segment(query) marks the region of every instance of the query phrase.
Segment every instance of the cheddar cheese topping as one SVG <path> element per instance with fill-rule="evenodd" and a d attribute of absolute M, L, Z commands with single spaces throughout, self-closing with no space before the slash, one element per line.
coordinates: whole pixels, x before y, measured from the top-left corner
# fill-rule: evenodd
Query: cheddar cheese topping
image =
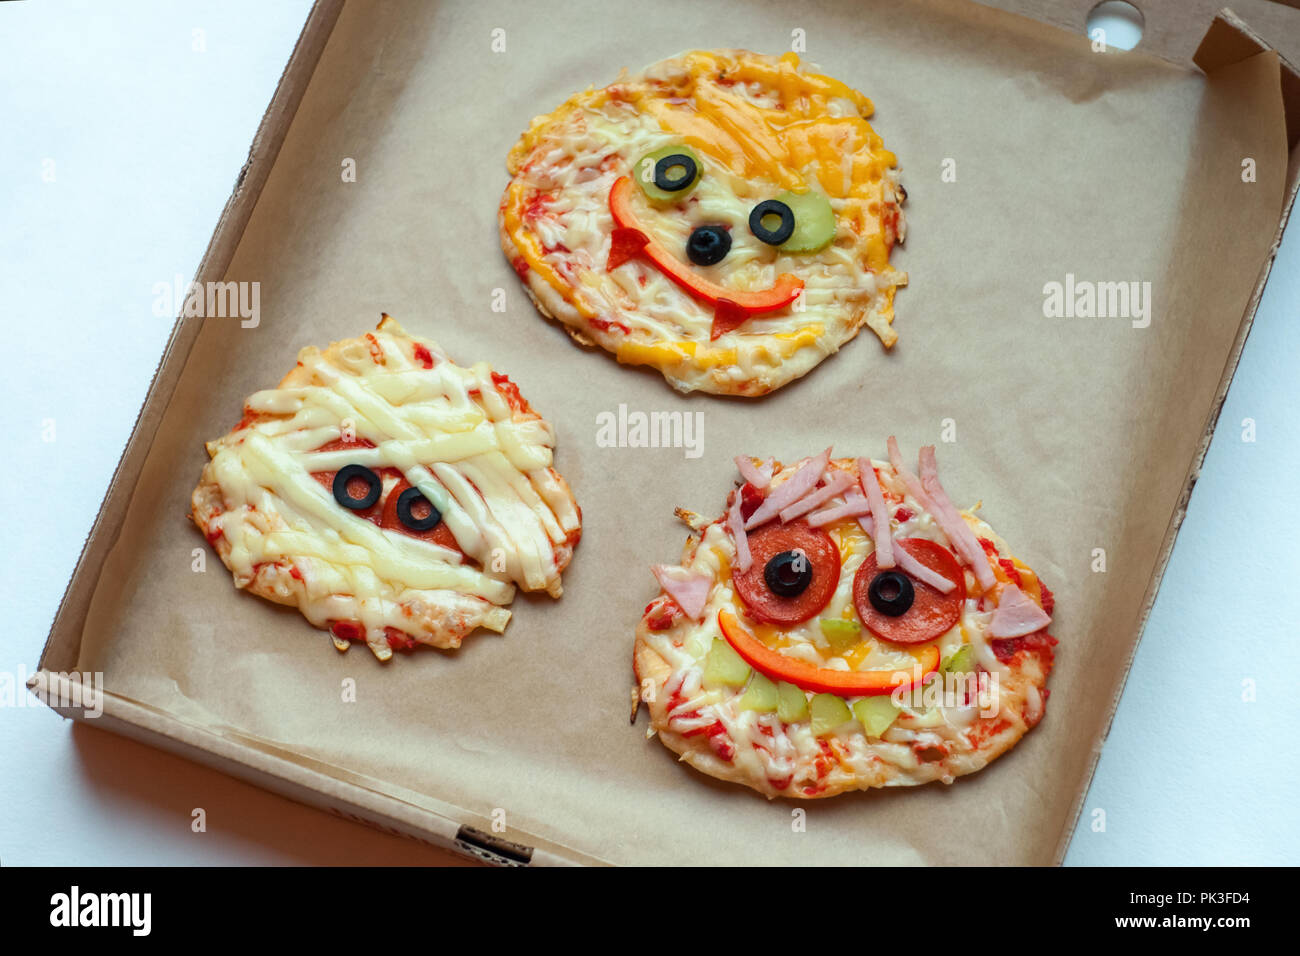
<path fill-rule="evenodd" d="M 887 347 L 894 343 L 893 296 L 908 278 L 890 265 L 891 251 L 905 237 L 896 160 L 868 121 L 875 111 L 871 100 L 842 82 L 803 67 L 793 52 L 777 58 L 740 51 L 695 51 L 654 65 L 639 75 L 575 95 L 553 112 L 536 118 L 508 156 L 511 177 L 500 208 L 502 246 L 540 310 L 564 323 L 579 340 L 599 344 L 625 363 L 657 366 L 676 389 L 761 395 L 805 373 L 868 325 Z M 611 252 L 619 222 L 611 207 L 614 186 L 623 178 L 650 175 L 644 158 L 671 154 L 673 146 L 690 151 L 701 163 L 698 180 L 678 198 L 634 190 L 625 202 L 647 253 Z M 828 204 L 834 227 L 824 246 L 776 245 L 751 231 L 750 215 L 757 205 L 785 194 L 802 195 L 813 192 Z M 781 276 L 792 276 L 803 287 L 792 303 L 753 309 L 716 326 L 720 300 L 732 289 L 739 304 L 772 287 Z M 725 231 L 730 243 L 719 261 L 701 265 L 687 259 L 691 234 L 705 228 Z"/>

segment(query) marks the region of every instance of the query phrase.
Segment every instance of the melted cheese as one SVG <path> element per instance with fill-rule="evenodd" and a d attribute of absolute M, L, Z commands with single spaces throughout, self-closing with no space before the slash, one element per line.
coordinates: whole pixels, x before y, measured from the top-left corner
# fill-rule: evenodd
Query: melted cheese
<path fill-rule="evenodd" d="M 503 629 L 516 585 L 560 595 L 560 551 L 581 526 L 576 507 L 551 468 L 554 434 L 544 419 L 516 414 L 486 365 L 458 367 L 431 342 L 412 340 L 393 320 L 386 318 L 376 333 L 327 349 L 304 348 L 288 385 L 250 396 L 242 426 L 207 447 L 211 458 L 203 477 L 220 491 L 220 506 L 206 519 L 208 534 L 222 534 L 230 547 L 225 558 L 239 585 L 248 585 L 266 563 L 291 569 L 304 585 L 297 601 L 305 616 L 320 627 L 338 621 L 359 621 L 375 654 L 388 657 L 385 628 L 396 627 L 438 646 L 455 646 L 467 624 Z M 442 513 L 442 520 L 474 567 L 455 550 L 378 526 L 338 504 L 312 473 L 336 471 L 348 464 L 398 471 Z M 347 435 L 374 444 L 329 451 L 316 450 Z M 384 494 L 397 484 L 389 478 Z"/>
<path fill-rule="evenodd" d="M 897 212 L 900 195 L 894 158 L 868 123 L 871 101 L 839 81 L 802 69 L 793 53 L 778 59 L 750 54 L 696 52 L 657 64 L 638 77 L 573 97 L 554 113 L 538 118 L 510 155 L 513 179 L 502 202 L 501 225 L 511 258 L 523 258 L 529 287 L 544 309 L 616 354 L 621 363 L 655 365 L 680 389 L 758 393 L 805 373 L 866 325 L 892 346 L 893 290 L 907 278 L 889 265 L 890 248 L 897 238 L 884 218 Z M 616 178 L 635 174 L 639 159 L 659 147 L 683 143 L 695 149 L 704 166 L 698 185 L 683 202 L 653 206 L 637 191 L 634 205 L 639 222 L 653 238 L 685 260 L 686 241 L 697 225 L 726 225 L 733 241 L 729 254 L 714 266 L 689 266 L 706 280 L 740 291 L 766 290 L 781 273 L 792 273 L 806 284 L 797 306 L 747 319 L 739 328 L 711 341 L 714 307 L 683 290 L 649 262 L 637 257 L 612 271 L 606 271 L 614 225 L 607 201 Z M 747 226 L 752 207 L 786 189 L 825 193 L 838 220 L 835 242 L 816 254 L 791 254 L 757 240 Z"/>

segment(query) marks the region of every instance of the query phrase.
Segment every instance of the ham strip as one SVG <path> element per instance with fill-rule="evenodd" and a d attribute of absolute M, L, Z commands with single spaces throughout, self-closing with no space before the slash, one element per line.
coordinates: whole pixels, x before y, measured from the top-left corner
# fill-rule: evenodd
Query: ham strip
<path fill-rule="evenodd" d="M 894 555 L 897 561 L 898 567 L 912 577 L 934 588 L 944 594 L 950 593 L 956 586 L 955 582 L 933 570 L 916 559 L 908 552 L 902 542 L 894 541 Z"/>
<path fill-rule="evenodd" d="M 736 569 L 742 573 L 748 571 L 752 564 L 752 559 L 747 539 L 742 512 L 742 494 L 738 488 L 733 495 L 733 502 L 729 512 L 727 526 L 731 532 L 735 542 L 737 555 L 735 565 Z"/>
<path fill-rule="evenodd" d="M 903 482 L 908 491 L 922 509 L 933 514 L 934 509 L 918 478 L 914 475 L 904 466 L 895 436 L 889 436 L 887 443 L 889 460 L 897 475 Z"/>
<path fill-rule="evenodd" d="M 1051 619 L 1041 607 L 1014 584 L 1006 584 L 1002 591 L 991 621 L 989 633 L 994 638 L 1012 638 L 1025 636 L 1044 629 L 1051 623 Z"/>
<path fill-rule="evenodd" d="M 871 510 L 870 503 L 861 495 L 854 494 L 846 496 L 845 504 L 836 506 L 813 513 L 808 517 L 807 522 L 811 527 L 820 527 L 846 517 L 854 517 L 869 514 Z"/>
<path fill-rule="evenodd" d="M 760 466 L 754 465 L 752 460 L 749 456 L 741 455 L 734 459 L 737 469 L 745 481 L 761 491 L 766 490 L 771 481 L 775 460 L 770 458 Z"/>
<path fill-rule="evenodd" d="M 702 617 L 713 582 L 713 577 L 677 566 L 653 565 L 650 569 L 665 591 L 682 609 L 690 618 L 698 620 Z"/>
<path fill-rule="evenodd" d="M 874 527 L 870 533 L 873 539 L 878 568 L 891 569 L 896 565 L 894 556 L 889 514 L 885 504 L 883 493 L 871 462 L 865 458 L 858 458 L 859 480 L 870 506 Z"/>
<path fill-rule="evenodd" d="M 837 471 L 829 478 L 824 486 L 810 492 L 780 512 L 780 519 L 784 522 L 788 522 L 807 513 L 831 498 L 847 490 L 853 483 L 852 477 L 845 472 Z"/>
<path fill-rule="evenodd" d="M 952 504 L 938 479 L 934 445 L 921 447 L 919 458 L 920 481 L 925 492 L 929 497 L 932 507 L 927 508 L 948 537 L 953 547 L 973 570 L 982 590 L 987 591 L 997 582 L 990 566 L 986 554 L 968 525 Z"/>
<path fill-rule="evenodd" d="M 778 515 L 780 511 L 794 503 L 815 486 L 829 463 L 831 448 L 828 447 L 823 453 L 807 460 L 792 476 L 768 494 L 763 503 L 753 513 L 745 524 L 745 530 L 751 530 Z"/>

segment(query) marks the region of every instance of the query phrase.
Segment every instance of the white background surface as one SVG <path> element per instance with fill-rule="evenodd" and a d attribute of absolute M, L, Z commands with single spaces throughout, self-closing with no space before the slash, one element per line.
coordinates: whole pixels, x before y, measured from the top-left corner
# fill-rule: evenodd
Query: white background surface
<path fill-rule="evenodd" d="M 22 680 L 35 660 L 165 344 L 172 320 L 153 316 L 153 283 L 192 276 L 310 6 L 308 0 L 219 2 L 0 3 L 0 302 L 7 358 L 3 383 L 10 468 L 0 525 L 0 604 L 9 614 L 0 639 L 0 680 Z M 1069 851 L 1068 864 L 1300 863 L 1300 777 L 1290 750 L 1299 718 L 1300 637 L 1296 612 L 1300 530 L 1300 233 L 1293 227 L 1282 248 Z M 445 854 L 319 813 L 185 761 L 85 726 L 74 727 L 38 705 L 0 707 L 0 864 L 430 863 L 450 860 Z M 191 811 L 207 811 L 207 833 L 191 833 Z M 1255 421 L 1256 441 L 1241 440 L 1247 417 Z M 1257 699 L 1242 700 L 1249 681 Z"/>

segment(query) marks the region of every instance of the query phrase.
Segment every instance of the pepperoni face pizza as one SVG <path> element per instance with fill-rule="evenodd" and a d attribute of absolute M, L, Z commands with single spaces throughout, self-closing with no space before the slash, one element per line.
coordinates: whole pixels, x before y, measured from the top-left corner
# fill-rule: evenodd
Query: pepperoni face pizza
<path fill-rule="evenodd" d="M 541 313 L 558 320 L 580 343 L 600 345 L 623 363 L 654 366 L 678 390 L 754 396 L 764 394 L 808 372 L 867 325 L 887 348 L 897 340 L 892 326 L 894 293 L 908 278 L 890 265 L 891 250 L 904 239 L 903 199 L 894 157 L 867 121 L 874 111 L 870 100 L 842 82 L 802 67 L 793 53 L 777 58 L 735 50 L 686 53 L 599 90 L 588 89 L 534 122 L 508 156 L 510 181 L 499 209 L 502 247 Z"/>
<path fill-rule="evenodd" d="M 939 481 L 933 447 L 922 448 L 916 475 L 905 466 L 891 437 L 888 462 L 831 457 L 830 449 L 790 466 L 738 457 L 743 483 L 730 494 L 726 513 L 713 521 L 679 509 L 693 531 L 679 565 L 652 567 L 663 591 L 647 607 L 636 633 L 634 664 L 640 695 L 660 740 L 696 769 L 775 797 L 816 798 L 856 789 L 952 781 L 1000 756 L 1043 718 L 1056 641 L 1047 632 L 1055 601 L 1046 586 L 977 515 L 956 510 Z"/>
<path fill-rule="evenodd" d="M 381 660 L 421 644 L 454 649 L 475 628 L 503 631 L 516 586 L 560 597 L 562 573 L 581 534 L 581 514 L 563 478 L 552 467 L 554 433 L 509 379 L 485 366 L 459 367 L 431 341 L 410 336 L 386 315 L 373 333 L 300 352 L 296 366 L 275 389 L 255 393 L 245 403 L 243 420 L 229 434 L 206 445 L 210 460 L 192 497 L 192 518 L 233 574 L 236 586 L 278 603 L 296 606 L 313 625 L 329 631 L 339 651 L 361 641 Z"/>

